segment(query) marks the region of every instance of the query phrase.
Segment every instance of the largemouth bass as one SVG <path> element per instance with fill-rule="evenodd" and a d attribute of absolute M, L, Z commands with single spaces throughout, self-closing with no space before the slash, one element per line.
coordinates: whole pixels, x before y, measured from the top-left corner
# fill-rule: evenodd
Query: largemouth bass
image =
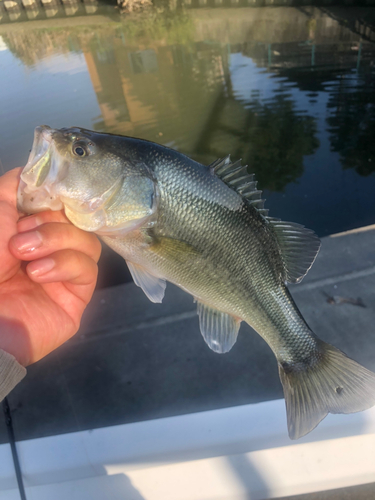
<path fill-rule="evenodd" d="M 240 162 L 232 163 L 229 156 L 207 167 L 171 149 L 145 140 L 99 133 L 77 128 L 56 130 L 46 126 L 36 127 L 33 147 L 27 164 L 22 172 L 18 196 L 19 209 L 26 213 L 63 209 L 71 222 L 83 230 L 95 232 L 112 248 L 126 260 L 135 282 L 153 302 L 162 302 L 167 280 L 174 283 L 193 296 L 197 303 L 201 334 L 209 347 L 219 353 L 228 352 L 236 341 L 241 321 L 247 322 L 267 343 L 275 354 L 286 401 L 289 436 L 295 439 L 307 434 L 329 413 L 351 413 L 367 409 L 375 404 L 375 374 L 358 364 L 336 348 L 320 340 L 308 327 L 287 289 L 286 283 L 299 283 L 312 265 L 320 246 L 319 238 L 311 231 L 300 225 L 269 217 L 253 177 Z"/>

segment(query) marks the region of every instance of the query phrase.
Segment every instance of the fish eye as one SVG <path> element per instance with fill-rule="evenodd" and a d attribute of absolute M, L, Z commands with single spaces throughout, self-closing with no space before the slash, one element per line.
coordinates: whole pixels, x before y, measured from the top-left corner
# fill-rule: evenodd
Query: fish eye
<path fill-rule="evenodd" d="M 73 153 L 77 156 L 83 157 L 87 155 L 88 154 L 87 150 L 84 145 L 80 144 L 77 144 L 73 145 Z"/>

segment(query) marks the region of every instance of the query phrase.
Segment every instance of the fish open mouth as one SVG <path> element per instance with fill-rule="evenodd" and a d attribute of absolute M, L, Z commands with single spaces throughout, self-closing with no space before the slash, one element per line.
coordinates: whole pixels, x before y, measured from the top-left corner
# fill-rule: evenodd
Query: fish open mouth
<path fill-rule="evenodd" d="M 36 186 L 40 186 L 48 173 L 48 167 L 47 165 L 49 157 L 49 151 L 52 139 L 52 128 L 45 126 L 40 126 L 35 128 L 34 136 L 34 140 L 27 164 L 22 175 L 36 176 L 35 183 Z"/>
<path fill-rule="evenodd" d="M 56 196 L 54 190 L 54 186 L 57 176 L 56 156 L 54 153 L 53 139 L 52 137 L 54 130 L 44 125 L 36 127 L 34 134 L 34 140 L 27 164 L 23 170 L 21 176 L 17 199 L 18 209 L 24 213 L 32 213 L 48 209 L 53 210 L 59 210 L 63 207 L 61 202 Z"/>

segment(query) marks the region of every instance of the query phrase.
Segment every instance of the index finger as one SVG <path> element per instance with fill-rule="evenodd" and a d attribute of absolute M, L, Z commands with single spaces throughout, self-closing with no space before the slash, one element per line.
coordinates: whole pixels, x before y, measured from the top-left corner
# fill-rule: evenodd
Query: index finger
<path fill-rule="evenodd" d="M 36 214 L 21 218 L 18 222 L 17 228 L 19 232 L 23 232 L 31 230 L 43 224 L 51 222 L 59 222 L 63 223 L 72 224 L 66 216 L 63 210 L 56 211 L 52 211 L 48 211 L 40 212 Z"/>

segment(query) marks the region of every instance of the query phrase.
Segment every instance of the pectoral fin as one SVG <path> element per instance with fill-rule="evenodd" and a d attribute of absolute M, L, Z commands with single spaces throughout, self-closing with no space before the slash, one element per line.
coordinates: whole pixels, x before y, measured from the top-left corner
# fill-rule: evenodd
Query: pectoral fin
<path fill-rule="evenodd" d="M 236 341 L 241 321 L 228 314 L 198 302 L 197 307 L 197 312 L 199 316 L 200 329 L 203 337 L 208 346 L 214 351 L 218 353 L 226 353 L 232 348 Z"/>
<path fill-rule="evenodd" d="M 129 269 L 131 273 L 133 279 L 136 285 L 139 286 L 150 300 L 155 303 L 161 303 L 163 299 L 165 291 L 166 286 L 166 282 L 164 279 L 158 278 L 151 274 L 141 266 L 130 262 L 126 261 Z"/>

